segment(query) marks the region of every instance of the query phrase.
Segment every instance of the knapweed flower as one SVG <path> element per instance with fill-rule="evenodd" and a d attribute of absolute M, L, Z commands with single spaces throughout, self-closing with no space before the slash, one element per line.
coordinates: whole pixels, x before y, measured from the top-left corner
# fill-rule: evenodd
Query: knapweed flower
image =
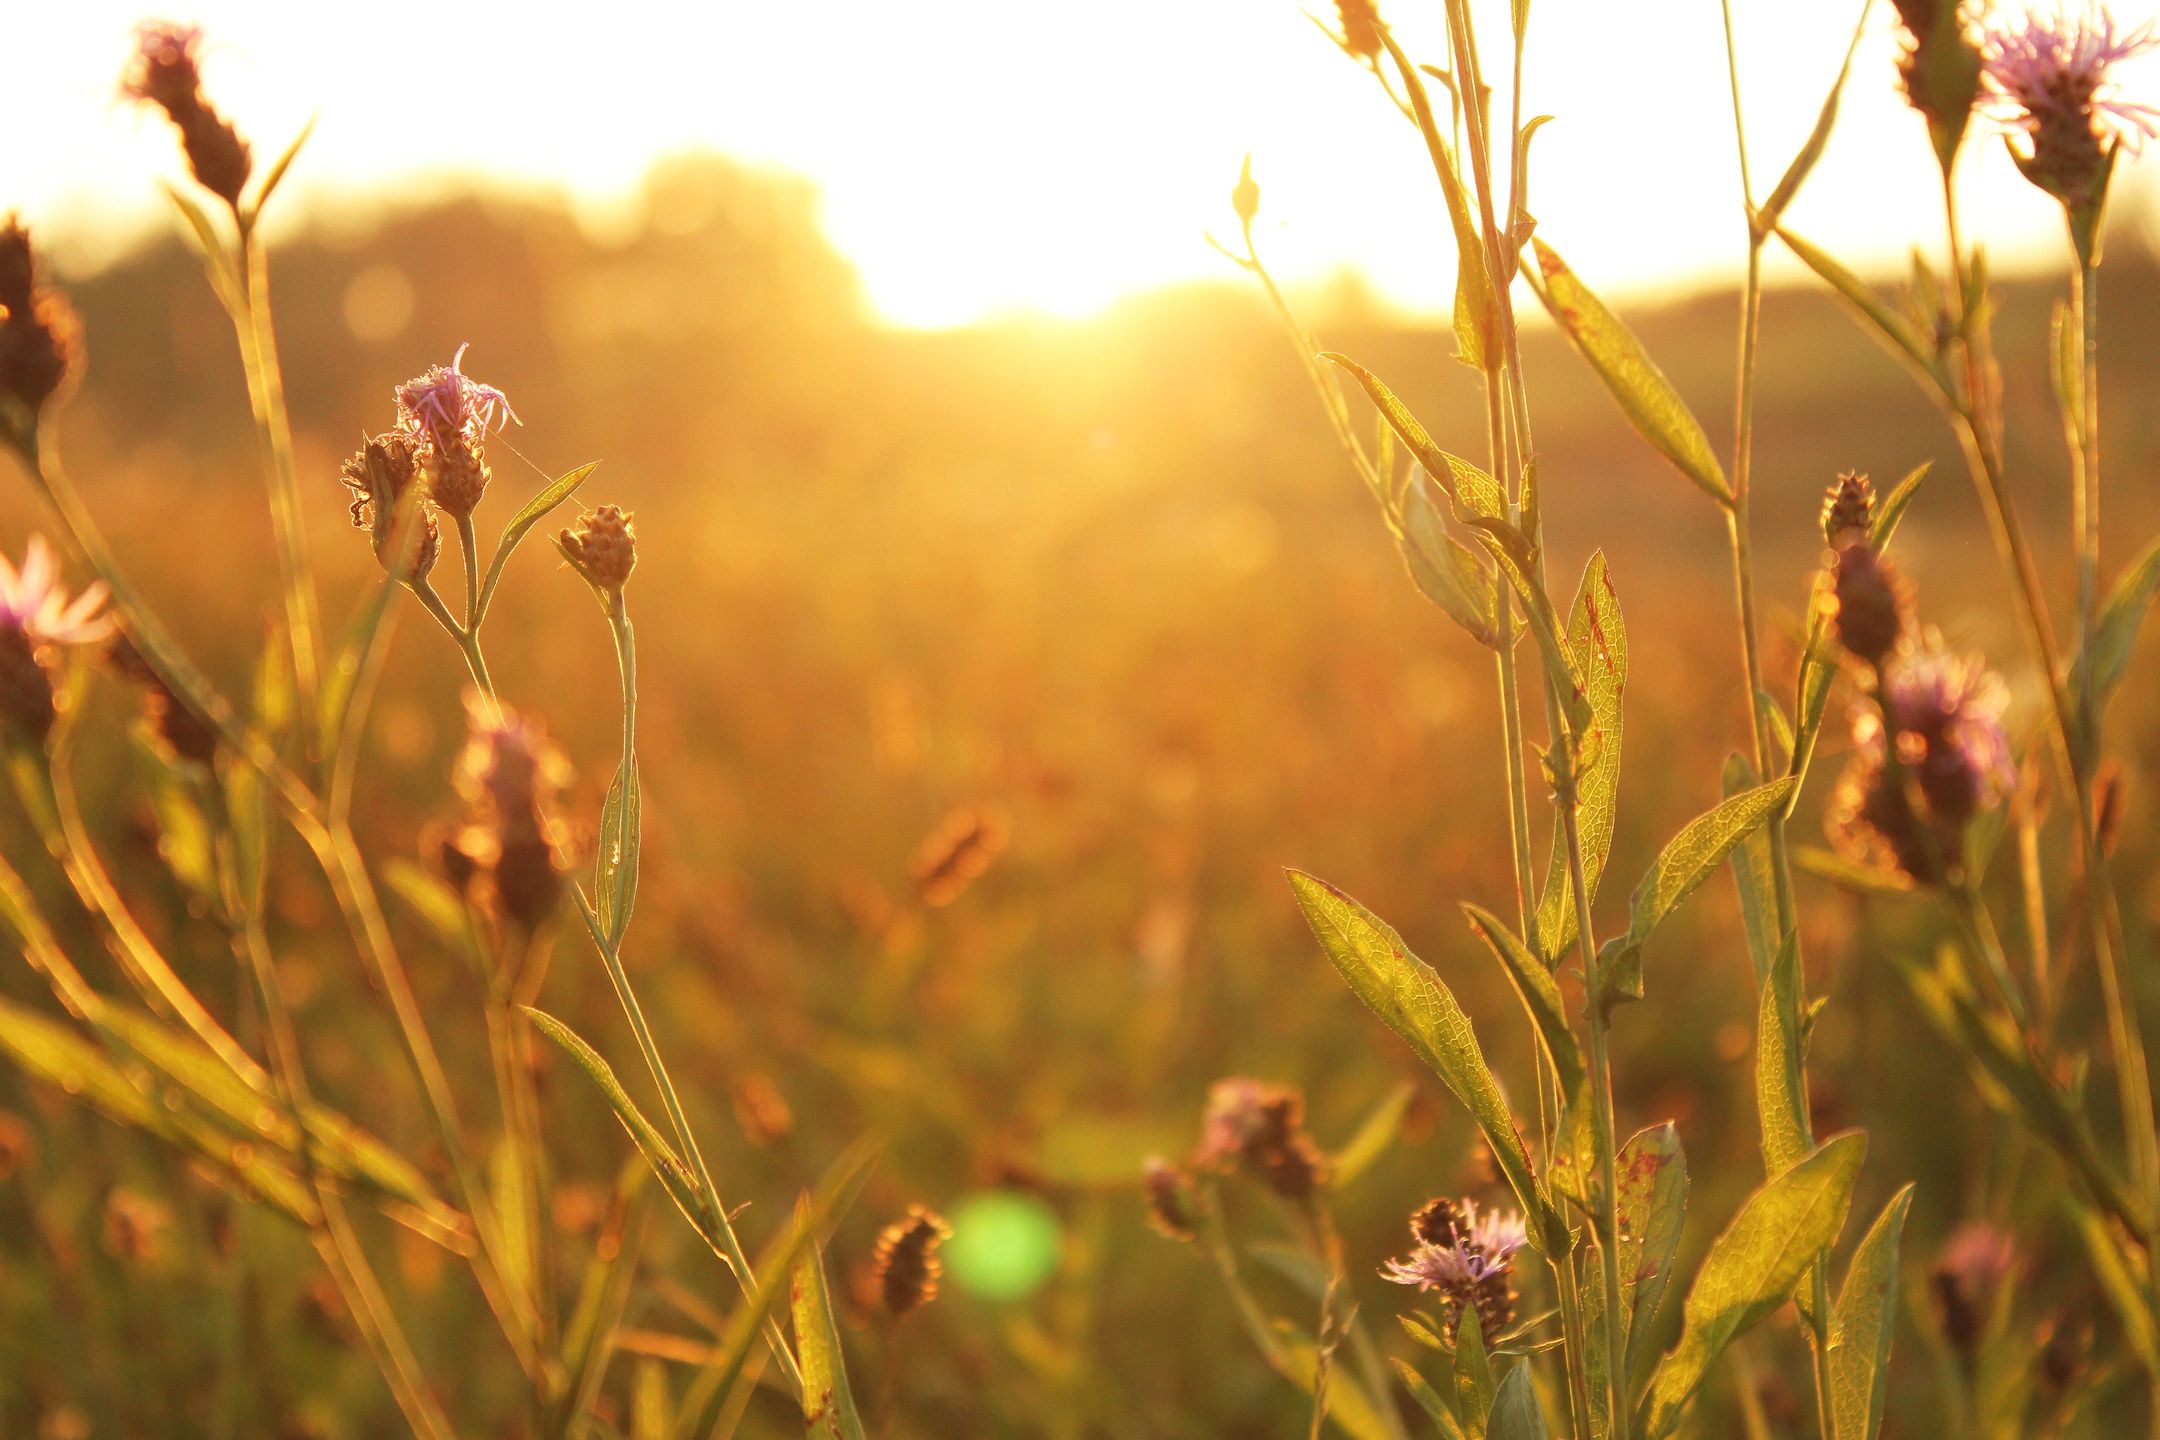
<path fill-rule="evenodd" d="M 564 827 L 558 815 L 559 796 L 571 778 L 568 763 L 537 722 L 474 691 L 467 696 L 469 736 L 454 773 L 456 788 L 468 806 L 468 822 L 457 834 L 456 847 L 470 867 L 465 878 L 467 891 L 530 934 L 553 915 L 562 893 Z"/>
<path fill-rule="evenodd" d="M 937 1293 L 944 1266 L 938 1250 L 951 1233 L 949 1225 L 936 1212 L 917 1204 L 901 1219 L 885 1227 L 875 1243 L 872 1272 L 883 1309 L 895 1319 L 933 1300 Z"/>
<path fill-rule="evenodd" d="M 1465 1306 L 1476 1311 L 1481 1331 L 1488 1341 L 1512 1323 L 1516 1299 L 1512 1275 L 1512 1257 L 1527 1244 L 1526 1226 L 1519 1212 L 1490 1210 L 1481 1213 L 1474 1202 L 1441 1197 L 1414 1211 L 1409 1224 L 1416 1247 L 1406 1258 L 1390 1260 L 1380 1273 L 1389 1281 L 1441 1294 L 1451 1328 Z"/>
<path fill-rule="evenodd" d="M 75 369 L 80 327 L 68 302 L 40 282 L 40 266 L 29 236 L 16 217 L 10 216 L 0 226 L 0 419 L 10 419 L 5 412 L 9 403 L 21 413 L 7 428 L 20 424 L 26 436 L 49 400 L 64 387 Z"/>
<path fill-rule="evenodd" d="M 505 394 L 495 387 L 476 382 L 462 372 L 462 359 L 470 344 L 460 346 L 450 367 L 434 366 L 421 375 L 394 388 L 401 430 L 412 442 L 435 503 L 455 518 L 467 517 L 476 508 L 491 477 L 482 448 L 486 435 L 518 419 Z"/>
<path fill-rule="evenodd" d="M 1865 531 L 1847 528 L 1840 534 L 1830 561 L 1830 583 L 1823 602 L 1831 629 L 1840 644 L 1857 658 L 1878 669 L 1906 633 L 1909 589 L 1888 557 L 1879 552 Z"/>
<path fill-rule="evenodd" d="M 1210 1089 L 1203 1120 L 1202 1139 L 1190 1162 L 1196 1169 L 1221 1171 L 1243 1164 L 1284 1199 L 1302 1201 L 1310 1197 L 1324 1181 L 1326 1161 L 1304 1130 L 1302 1098 L 1295 1089 L 1235 1076 L 1216 1082 Z"/>
<path fill-rule="evenodd" d="M 1822 529 L 1826 542 L 1835 548 L 1850 531 L 1870 535 L 1873 523 L 1875 496 L 1870 476 L 1859 472 L 1845 472 L 1826 490 L 1822 510 Z"/>
<path fill-rule="evenodd" d="M 146 21 L 137 27 L 137 51 L 124 74 L 121 89 L 126 98 L 161 107 L 178 131 L 192 171 L 198 183 L 236 208 L 252 167 L 251 149 L 232 124 L 223 119 L 202 93 L 197 53 L 202 39 L 200 27 Z"/>
<path fill-rule="evenodd" d="M 420 472 L 412 438 L 400 430 L 374 436 L 341 465 L 340 479 L 351 495 L 349 511 L 353 527 L 369 532 L 375 554 L 386 570 L 392 566 L 395 529 L 400 507 Z M 411 520 L 421 528 L 406 581 L 415 586 L 428 575 L 440 553 L 439 524 L 424 496 Z"/>
<path fill-rule="evenodd" d="M 1144 1185 L 1149 1221 L 1158 1232 L 1173 1240 L 1190 1241 L 1197 1235 L 1197 1204 L 1191 1190 L 1189 1179 L 1183 1170 L 1159 1156 L 1150 1156 L 1144 1164 Z"/>
<path fill-rule="evenodd" d="M 1939 163 L 1947 173 L 1967 129 L 1981 90 L 1981 55 L 1967 25 L 1964 0 L 1893 0 L 1906 39 L 1898 69 L 1908 101 L 1926 120 Z"/>
<path fill-rule="evenodd" d="M 1917 882 L 1944 881 L 1962 864 L 1965 828 L 1979 813 L 1999 803 L 2016 781 L 2011 749 L 2002 721 L 2008 692 L 1979 656 L 1949 654 L 1933 631 L 1906 643 L 1880 674 L 1879 705 L 1856 708 L 1854 719 L 1855 756 L 1841 782 L 1829 816 L 1832 834 L 1842 849 L 1867 863 L 1889 863 Z M 1887 711 L 1894 729 L 1896 772 L 1887 763 L 1882 711 Z"/>
<path fill-rule="evenodd" d="M 62 586 L 58 565 L 42 536 L 31 537 L 19 568 L 0 555 L 0 721 L 42 743 L 57 716 L 52 671 L 64 649 L 101 643 L 113 632 L 111 617 L 101 614 L 107 591 L 99 581 L 71 600 Z"/>
<path fill-rule="evenodd" d="M 559 532 L 557 545 L 568 562 L 591 584 L 603 592 L 620 592 L 636 564 L 636 535 L 633 515 L 609 504 L 583 513 L 574 525 Z"/>
<path fill-rule="evenodd" d="M 1929 1291 L 1943 1335 L 1957 1352 L 1970 1358 L 1984 1335 L 1997 1290 L 2015 1266 L 2019 1255 L 2012 1235 L 1987 1221 L 1968 1221 L 1954 1231 L 1929 1272 Z"/>
<path fill-rule="evenodd" d="M 2065 0 L 2058 0 L 2053 11 L 2027 10 L 2022 18 L 1993 27 L 1982 42 L 1990 115 L 2009 132 L 2013 156 L 2030 181 L 2060 201 L 2075 219 L 2096 219 L 2117 147 L 2136 153 L 2144 140 L 2160 135 L 2160 109 L 2121 98 L 2111 72 L 2119 63 L 2160 43 L 2151 23 L 2123 32 L 2105 8 L 2091 0 L 2074 8 Z"/>

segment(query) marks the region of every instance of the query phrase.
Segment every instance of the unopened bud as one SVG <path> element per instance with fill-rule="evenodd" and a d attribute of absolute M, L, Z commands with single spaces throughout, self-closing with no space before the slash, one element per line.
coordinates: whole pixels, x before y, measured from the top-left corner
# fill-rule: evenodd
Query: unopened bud
<path fill-rule="evenodd" d="M 1871 532 L 1875 497 L 1871 479 L 1864 473 L 1846 472 L 1826 491 L 1822 512 L 1822 526 L 1825 539 L 1833 548 L 1839 546 L 1848 531 L 1857 531 L 1864 537 Z"/>
<path fill-rule="evenodd" d="M 951 1232 L 945 1221 L 927 1207 L 916 1205 L 900 1220 L 886 1227 L 876 1242 L 873 1265 L 880 1301 L 887 1313 L 896 1318 L 935 1299 L 944 1267 L 938 1251 Z"/>
<path fill-rule="evenodd" d="M 1906 627 L 1906 602 L 1904 582 L 1889 561 L 1863 535 L 1847 530 L 1832 560 L 1832 587 L 1829 596 L 1831 625 L 1840 644 L 1854 656 L 1877 668 L 1896 646 Z"/>
<path fill-rule="evenodd" d="M 636 535 L 633 515 L 609 504 L 581 514 L 575 525 L 559 532 L 558 544 L 567 561 L 590 583 L 604 592 L 620 592 L 636 565 Z"/>

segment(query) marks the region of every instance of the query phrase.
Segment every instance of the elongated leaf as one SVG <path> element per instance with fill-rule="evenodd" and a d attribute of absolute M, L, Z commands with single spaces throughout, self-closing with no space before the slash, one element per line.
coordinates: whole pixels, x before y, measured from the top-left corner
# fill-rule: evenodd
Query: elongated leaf
<path fill-rule="evenodd" d="M 1749 952 L 1758 987 L 1766 983 L 1778 948 L 1775 888 L 1769 839 L 1764 829 L 1747 836 L 1733 852 L 1731 862 Z M 1722 793 L 1728 798 L 1760 783 L 1752 764 L 1745 756 L 1736 753 L 1728 757 L 1721 776 Z"/>
<path fill-rule="evenodd" d="M 1381 416 L 1416 460 L 1435 481 L 1448 486 L 1453 470 L 1450 456 L 1438 446 L 1418 419 L 1382 380 L 1357 362 L 1337 352 L 1324 352 L 1320 357 L 1345 371 L 1358 383 Z"/>
<path fill-rule="evenodd" d="M 1562 1095 L 1573 1095 L 1579 1091 L 1587 1074 L 1578 1044 L 1566 1018 L 1564 1001 L 1553 974 L 1496 916 L 1476 905 L 1467 903 L 1462 906 L 1471 928 L 1501 963 L 1553 1060 Z"/>
<path fill-rule="evenodd" d="M 2091 1262 L 2093 1274 L 2116 1316 L 2129 1349 L 2146 1369 L 2160 1368 L 2160 1340 L 2149 1300 L 2150 1280 L 2126 1253 L 2119 1231 L 2098 1212 L 2073 1195 L 2067 1198 L 2077 1229 Z"/>
<path fill-rule="evenodd" d="M 1873 542 L 1878 549 L 1887 550 L 1905 513 L 1931 469 L 1932 461 L 1923 461 L 1903 477 L 1876 505 L 1871 529 Z"/>
<path fill-rule="evenodd" d="M 1532 1236 L 1549 1256 L 1567 1252 L 1567 1231 L 1543 1200 L 1499 1084 L 1487 1067 L 1469 1019 L 1433 970 L 1409 952 L 1398 934 L 1347 895 L 1313 876 L 1293 870 L 1288 875 L 1297 900 L 1322 947 L 1349 985 L 1428 1065 L 1472 1115 L 1531 1224 Z"/>
<path fill-rule="evenodd" d="M 611 944 L 618 943 L 627 929 L 636 894 L 642 834 L 641 821 L 641 797 L 638 767 L 633 756 L 626 769 L 619 768 L 612 782 L 602 812 L 598 850 L 595 901 L 602 928 Z"/>
<path fill-rule="evenodd" d="M 529 531 L 550 512 L 570 499 L 585 482 L 601 462 L 595 461 L 571 469 L 548 484 L 515 513 L 503 530 L 489 564 L 481 592 L 479 609 L 484 616 L 509 558 Z"/>
<path fill-rule="evenodd" d="M 2082 695 L 2088 667 L 2091 673 L 2092 701 L 2096 712 L 2089 723 L 2097 724 L 2098 713 L 2126 673 L 2136 641 L 2156 593 L 2160 593 L 2160 540 L 2155 541 L 2122 571 L 2096 619 L 2093 649 L 2090 657 L 2081 655 L 2073 666 L 2072 696 Z"/>
<path fill-rule="evenodd" d="M 1531 1379 L 1530 1366 L 1526 1361 L 1515 1365 L 1501 1382 L 1495 1395 L 1486 1433 L 1490 1440 L 1548 1440 L 1549 1431 Z"/>
<path fill-rule="evenodd" d="M 1887 1386 L 1889 1353 L 1895 1327 L 1899 1241 L 1915 1188 L 1910 1183 L 1899 1190 L 1882 1211 L 1851 1258 L 1832 1316 L 1828 1357 L 1835 1432 L 1840 1440 L 1874 1440 L 1881 1423 Z"/>
<path fill-rule="evenodd" d="M 628 1159 L 620 1170 L 608 1212 L 602 1222 L 598 1243 L 593 1246 L 562 1341 L 562 1366 L 572 1425 L 588 1417 L 597 1402 L 636 1273 L 646 1227 L 647 1208 L 645 1186 L 652 1171 L 639 1158 Z"/>
<path fill-rule="evenodd" d="M 231 256 L 231 250 L 208 214 L 189 193 L 170 183 L 161 181 L 161 186 L 185 224 L 188 243 L 196 252 L 220 301 L 232 309 L 240 299 L 244 289 Z"/>
<path fill-rule="evenodd" d="M 1496 1388 L 1480 1317 L 1474 1307 L 1464 1307 L 1457 1322 L 1455 1360 L 1458 1400 L 1467 1428 L 1475 1435 L 1487 1434 Z"/>
<path fill-rule="evenodd" d="M 1405 1387 L 1434 1424 L 1443 1440 L 1468 1440 L 1468 1434 L 1457 1417 L 1437 1390 L 1408 1362 L 1398 1357 L 1392 1359 L 1392 1364 Z"/>
<path fill-rule="evenodd" d="M 1752 221 L 1758 240 L 1771 230 L 1823 153 L 1834 127 L 1842 91 L 1865 28 L 1869 5 L 1863 0 L 1860 17 L 1837 76 L 1826 98 L 1808 138 Z"/>
<path fill-rule="evenodd" d="M 1782 1304 L 1818 1254 L 1833 1243 L 1842 1227 L 1866 1146 L 1863 1134 L 1853 1131 L 1828 1140 L 1816 1152 L 1759 1188 L 1712 1246 L 1686 1300 L 1681 1339 L 1652 1374 L 1640 1433 L 1650 1440 L 1672 1433 L 1715 1358 L 1734 1340 Z"/>
<path fill-rule="evenodd" d="M 1788 932 L 1779 947 L 1768 978 L 1759 991 L 1756 1078 L 1756 1094 L 1766 1175 L 1778 1175 L 1798 1161 L 1813 1146 L 1804 1094 L 1800 1094 L 1800 1037 L 1798 1033 L 1798 955 L 1796 934 Z"/>
<path fill-rule="evenodd" d="M 1702 427 L 1635 336 L 1579 279 L 1544 241 L 1532 241 L 1544 282 L 1536 291 L 1558 323 L 1599 376 L 1637 432 L 1716 501 L 1729 508 L 1733 495 Z"/>
<path fill-rule="evenodd" d="M 1488 370 L 1497 365 L 1498 305 L 1496 283 L 1488 268 L 1482 233 L 1472 211 L 1455 157 L 1442 135 L 1418 72 L 1407 58 L 1384 24 L 1377 32 L 1404 80 L 1415 118 L 1440 183 L 1456 242 L 1458 270 L 1453 322 L 1462 360 L 1473 367 Z"/>
<path fill-rule="evenodd" d="M 1354 1440 L 1391 1440 L 1391 1430 L 1362 1384 L 1339 1364 L 1330 1368 L 1327 1385 L 1327 1422 Z M 1276 1336 L 1272 1359 L 1282 1376 L 1310 1396 L 1318 1363 L 1318 1352 L 1307 1338 L 1286 1328 Z"/>
<path fill-rule="evenodd" d="M 1668 1122 L 1639 1131 L 1623 1146 L 1617 1158 L 1619 1245 L 1622 1296 L 1629 1315 L 1627 1354 L 1630 1378 L 1639 1378 L 1649 1352 L 1649 1342 L 1670 1281 L 1682 1232 L 1689 1186 L 1685 1155 L 1674 1124 Z"/>
<path fill-rule="evenodd" d="M 1500 643 L 1493 626 L 1494 593 L 1492 579 L 1474 555 L 1446 532 L 1441 516 L 1424 481 L 1414 479 L 1407 489 L 1396 540 L 1418 590 L 1482 645 L 1496 650 Z"/>
<path fill-rule="evenodd" d="M 802 1375 L 802 1401 L 809 1440 L 863 1440 L 863 1430 L 851 1391 L 819 1247 L 814 1241 L 805 1247 L 796 1265 L 792 1291 L 793 1320 Z M 807 1218 L 799 1212 L 798 1225 Z"/>
<path fill-rule="evenodd" d="M 1630 923 L 1627 932 L 1604 946 L 1600 965 L 1611 997 L 1641 998 L 1640 948 L 1677 905 L 1720 866 L 1735 846 L 1785 804 L 1796 784 L 1788 777 L 1742 792 L 1686 825 L 1664 848 L 1632 895 Z"/>
<path fill-rule="evenodd" d="M 459 954 L 470 954 L 473 947 L 471 921 L 464 901 L 441 876 L 417 863 L 400 857 L 391 857 L 382 867 L 384 884 L 410 907 L 447 950 Z"/>
<path fill-rule="evenodd" d="M 1869 331 L 1895 355 L 1905 360 L 1938 389 L 1946 384 L 1931 346 L 1909 318 L 1893 309 L 1860 278 L 1827 253 L 1779 224 L 1774 230 L 1797 257 L 1836 291 Z"/>
<path fill-rule="evenodd" d="M 1628 638 L 1604 553 L 1598 550 L 1587 564 L 1571 611 L 1567 639 L 1588 694 L 1592 730 L 1586 746 L 1589 757 L 1576 778 L 1578 824 L 1586 886 L 1593 901 L 1609 854 L 1614 832 L 1621 756 L 1622 708 L 1628 665 Z M 1548 964 L 1557 964 L 1577 936 L 1577 919 L 1564 833 L 1556 825 L 1545 883 L 1537 911 L 1538 945 Z"/>
<path fill-rule="evenodd" d="M 268 169 L 252 202 L 244 208 L 244 222 L 248 229 L 252 227 L 264 207 L 283 181 L 300 152 L 314 131 L 320 117 L 319 113 L 309 118 Z"/>
<path fill-rule="evenodd" d="M 696 1230 L 716 1251 L 722 1249 L 717 1217 L 711 1216 L 689 1171 L 622 1086 L 608 1062 L 562 1021 L 540 1010 L 524 1007 L 525 1012 L 539 1030 L 569 1055 L 603 1095 L 666 1190 Z"/>
<path fill-rule="evenodd" d="M 1329 1187 L 1339 1191 L 1351 1184 L 1388 1150 L 1399 1137 L 1404 1119 L 1417 1091 L 1407 1081 L 1390 1091 L 1360 1126 L 1351 1139 L 1331 1155 L 1327 1171 Z"/>

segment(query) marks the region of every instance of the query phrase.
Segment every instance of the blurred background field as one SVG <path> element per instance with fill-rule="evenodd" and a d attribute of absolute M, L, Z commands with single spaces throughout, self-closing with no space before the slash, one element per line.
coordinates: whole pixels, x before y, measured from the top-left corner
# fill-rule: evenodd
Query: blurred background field
<path fill-rule="evenodd" d="M 889 1148 L 829 1252 L 844 1293 L 881 1223 L 921 1200 L 959 1222 L 946 1295 L 893 1333 L 843 1295 L 861 1386 L 897 1435 L 1302 1435 L 1304 1407 L 1250 1352 L 1205 1263 L 1142 1226 L 1140 1161 L 1189 1148 L 1208 1081 L 1239 1072 L 1304 1086 L 1319 1137 L 1336 1145 L 1407 1085 L 1401 1142 L 1342 1194 L 1342 1218 L 1365 1314 L 1383 1319 L 1409 1298 L 1370 1277 L 1428 1193 L 1481 1186 L 1467 1122 L 1323 964 L 1279 874 L 1293 863 L 1356 892 L 1459 986 L 1502 1073 L 1527 1076 L 1522 1018 L 1455 906 L 1509 904 L 1491 665 L 1414 592 L 1271 315 L 1235 278 L 1137 297 L 1087 321 L 1019 320 L 927 333 L 878 325 L 802 182 L 699 154 L 654 169 L 635 224 L 600 242 L 544 196 L 493 191 L 299 233 L 272 268 L 314 544 L 333 617 L 355 606 L 377 568 L 345 517 L 337 461 L 390 418 L 390 386 L 472 342 L 466 369 L 509 393 L 525 423 L 506 438 L 547 473 L 601 459 L 585 497 L 635 509 L 642 543 L 631 603 L 643 645 L 646 878 L 630 959 L 720 1180 L 760 1234 L 854 1136 L 879 1133 Z M 300 1238 L 11 1068 L 1 1078 L 0 1225 L 0 1435 L 388 1434 L 395 1414 L 316 1285 Z M 273 586 L 267 515 L 231 336 L 190 255 L 169 242 L 64 280 L 85 317 L 91 365 L 62 426 L 79 483 L 133 572 L 213 670 L 236 688 L 260 644 Z M 1556 577 L 1604 546 L 1633 641 L 1610 915 L 1664 836 L 1716 799 L 1720 763 L 1745 737 L 1725 537 L 1708 506 L 1628 434 L 1585 367 L 1541 326 L 1529 349 Z M 1774 290 L 1767 305 L 1755 520 L 1781 693 L 1820 547 L 1819 494 L 1840 468 L 1891 479 L 1936 460 L 1898 541 L 1906 566 L 1955 640 L 1997 653 L 2033 720 L 1983 525 L 1949 432 L 1884 357 L 1819 293 Z M 1804 880 L 1812 989 L 1836 999 L 1814 1041 L 1823 1127 L 1867 1126 L 1873 1153 L 1856 1212 L 1916 1176 L 1915 1258 L 2018 1173 L 1879 959 L 1898 916 Z M 1758 1172 L 1750 1074 L 1754 984 L 1721 877 L 1650 951 L 1654 1007 L 1624 1013 L 1616 1031 L 1623 1128 L 1676 1118 L 1698 1179 L 1684 1256 L 1697 1254 Z M 574 810 L 590 839 L 618 725 L 612 652 L 582 588 L 538 545 L 519 555 L 492 634 L 496 678 L 580 763 Z M 387 1024 L 310 874 L 290 863 L 276 894 L 285 972 L 326 1098 L 413 1146 L 427 1133 Z M 454 651 L 409 612 L 376 711 L 357 820 L 374 853 L 417 856 L 461 739 Z M 2135 215 L 2109 254 L 2111 566 L 2160 528 L 2156 257 Z M 160 871 L 120 686 L 101 687 L 82 772 L 110 854 L 201 992 L 235 1005 L 232 958 Z M 1350 278 L 1296 297 L 1321 337 L 1391 379 L 1444 442 L 1479 452 L 1478 393 L 1445 328 L 1405 321 Z M 465 1278 L 424 1247 L 384 1232 L 416 1345 L 455 1414 L 514 1414 L 515 1376 Z M 2000 289 L 2013 475 L 2044 552 L 2065 554 L 2068 473 L 2041 366 L 2051 285 L 2026 279 Z M 543 1094 L 567 1255 L 583 1253 L 627 1143 L 581 1080 L 555 1066 Z M 1723 447 L 1728 444 L 1736 297 L 1712 291 L 1628 314 Z M 2137 669 L 2115 713 L 2131 784 L 2120 865 L 2126 904 L 2151 912 L 2155 684 Z M 489 1115 L 475 985 L 398 915 L 432 1022 L 477 1121 Z M 628 1032 L 582 938 L 564 930 L 543 1003 L 634 1070 Z M 725 1281 L 671 1213 L 655 1213 L 647 1267 L 687 1292 L 631 1316 L 639 1331 L 676 1332 Z M 988 868 L 955 894 L 919 883 L 927 845 L 978 824 Z M 1930 1415 L 1927 1347 L 1905 1333 L 1890 1414 Z M 484 532 L 540 480 L 500 448 Z M 41 525 L 26 485 L 0 482 L 4 549 Z M 12 812 L 0 811 L 0 842 L 69 914 Z M 7 965 L 0 995 L 37 1000 L 35 977 Z M 749 1433 L 790 1431 L 777 1395 Z M 1799 1350 L 1788 1318 L 1755 1344 Z"/>

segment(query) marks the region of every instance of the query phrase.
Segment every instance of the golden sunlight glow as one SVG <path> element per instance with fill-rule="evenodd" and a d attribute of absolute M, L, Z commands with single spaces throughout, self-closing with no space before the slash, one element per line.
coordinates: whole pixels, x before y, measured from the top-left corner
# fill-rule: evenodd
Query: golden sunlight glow
<path fill-rule="evenodd" d="M 1292 0 L 1108 0 L 1086 5 L 977 0 L 687 5 L 625 0 L 556 23 L 509 4 L 436 4 L 425 9 L 206 0 L 175 13 L 206 26 L 211 84 L 266 150 L 319 107 L 323 122 L 296 181 L 323 213 L 360 185 L 435 188 L 464 179 L 564 185 L 603 229 L 654 156 L 698 145 L 807 175 L 822 189 L 829 232 L 858 267 L 877 310 L 895 324 L 939 327 L 1017 311 L 1080 315 L 1150 286 L 1228 273 L 1202 232 L 1234 230 L 1226 193 L 1248 149 L 1263 187 L 1262 248 L 1287 279 L 1311 282 L 1354 268 L 1396 304 L 1434 310 L 1447 298 L 1450 244 L 1432 185 L 1419 181 L 1417 141 L 1366 76 L 1328 45 Z M 1531 206 L 1545 234 L 1595 285 L 1614 292 L 1682 289 L 1732 277 L 1743 247 L 1717 0 L 1535 0 L 1525 114 L 1554 113 L 1535 141 Z M 38 57 L 0 95 L 5 134 L 51 137 L 44 147 L 8 144 L 0 196 L 86 250 L 157 222 L 153 176 L 173 169 L 169 136 L 112 99 L 139 0 L 79 0 L 15 18 L 19 53 Z M 1899 265 L 1910 243 L 1933 241 L 1932 169 L 1918 125 L 1895 92 L 1890 12 L 1879 5 L 1858 57 L 1836 141 L 1791 216 L 1795 227 L 1869 263 Z M 1736 0 L 1757 189 L 1769 187 L 1812 125 L 1860 5 Z M 2053 259 L 2056 215 L 1988 142 L 1964 165 L 1968 209 L 2002 260 Z M 1413 54 L 1436 51 L 1438 4 L 1385 5 Z M 2133 88 L 2160 88 L 2160 68 L 2150 58 L 2125 69 Z M 1492 37 L 1505 36 L 1507 5 L 1481 2 Z M 2146 19 L 2150 2 L 2114 6 L 2127 21 Z M 2124 190 L 2139 201 L 2148 186 L 2134 166 Z"/>

